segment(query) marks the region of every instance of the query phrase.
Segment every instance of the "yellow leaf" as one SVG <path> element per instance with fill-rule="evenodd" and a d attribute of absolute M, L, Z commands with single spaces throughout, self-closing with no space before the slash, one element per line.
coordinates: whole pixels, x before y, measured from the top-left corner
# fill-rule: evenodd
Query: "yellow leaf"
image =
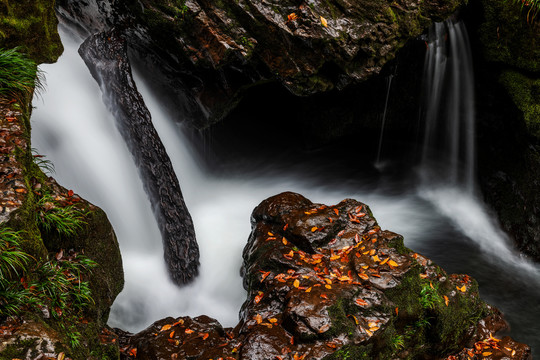
<path fill-rule="evenodd" d="M 378 256 L 376 255 L 372 257 L 373 261 L 376 262 L 380 262 L 380 260 Z"/>
<path fill-rule="evenodd" d="M 387 259 L 382 260 L 380 264 L 380 265 L 384 265 L 390 258 L 385 258 Z"/>
<path fill-rule="evenodd" d="M 310 287 L 306 289 L 305 292 L 307 293 L 311 292 L 312 288 L 313 287 Z"/>
<path fill-rule="evenodd" d="M 293 284 L 294 287 L 297 288 L 299 287 L 300 283 L 298 279 L 296 279 Z"/>
<path fill-rule="evenodd" d="M 311 228 L 311 232 L 314 232 L 318 230 L 318 227 L 315 226 Z"/>
<path fill-rule="evenodd" d="M 326 285 L 324 286 L 328 289 L 331 289 L 332 288 L 331 285 Z"/>
<path fill-rule="evenodd" d="M 288 240 L 287 242 L 286 238 L 283 237 L 282 240 L 282 242 L 285 246 L 286 245 L 288 244 Z"/>
<path fill-rule="evenodd" d="M 322 26 L 327 27 L 328 27 L 327 21 L 324 17 L 320 16 L 320 18 Z"/>
<path fill-rule="evenodd" d="M 466 291 L 466 286 L 464 285 L 461 287 L 456 286 L 456 287 L 459 291 L 464 292 Z"/>
<path fill-rule="evenodd" d="M 492 354 L 491 352 L 484 352 L 483 351 L 482 356 L 486 357 Z"/>
<path fill-rule="evenodd" d="M 393 267 L 397 267 L 398 265 L 394 260 L 390 260 L 389 259 L 388 264 Z"/>

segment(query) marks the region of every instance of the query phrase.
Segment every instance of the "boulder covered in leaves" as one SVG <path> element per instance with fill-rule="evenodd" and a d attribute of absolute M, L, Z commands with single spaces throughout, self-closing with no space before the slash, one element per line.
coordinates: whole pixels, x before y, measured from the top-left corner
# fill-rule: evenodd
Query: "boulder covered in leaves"
<path fill-rule="evenodd" d="M 416 359 L 455 358 L 526 359 L 530 358 L 530 347 L 507 338 L 500 340 L 495 337 L 496 332 L 506 327 L 500 312 L 479 299 L 477 282 L 466 275 L 448 274 L 430 260 L 405 247 L 401 235 L 380 228 L 367 205 L 351 199 L 345 200 L 334 206 L 315 204 L 297 193 L 283 193 L 263 201 L 252 213 L 252 231 L 244 251 L 242 272 L 248 296 L 240 312 L 240 323 L 233 329 L 224 329 L 214 320 L 204 316 L 193 319 L 188 317 L 162 319 L 144 331 L 134 336 L 124 334 L 120 342 L 125 358 L 152 359 L 242 359 L 249 360 L 276 359 Z"/>

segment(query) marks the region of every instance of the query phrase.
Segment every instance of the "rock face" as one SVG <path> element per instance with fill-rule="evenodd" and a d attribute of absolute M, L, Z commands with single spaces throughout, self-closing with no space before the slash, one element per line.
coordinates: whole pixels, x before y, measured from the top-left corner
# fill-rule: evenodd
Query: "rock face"
<path fill-rule="evenodd" d="M 172 279 L 179 284 L 188 282 L 198 274 L 199 250 L 195 238 L 195 234 L 192 220 L 183 199 L 179 183 L 167 153 L 151 121 L 151 117 L 142 97 L 138 92 L 132 77 L 130 64 L 128 59 L 126 42 L 120 32 L 113 30 L 89 37 L 80 47 L 80 53 L 102 90 L 104 101 L 116 118 L 118 127 L 130 150 L 141 175 L 145 189 L 149 197 L 162 235 L 164 246 L 164 256 Z"/>
<path fill-rule="evenodd" d="M 489 337 L 506 326 L 500 313 L 479 299 L 477 283 L 467 275 L 449 275 L 428 259 L 404 247 L 402 237 L 392 232 L 381 230 L 367 205 L 348 199 L 334 206 L 314 204 L 299 194 L 284 193 L 263 201 L 252 213 L 252 232 L 244 250 L 242 272 L 248 297 L 241 310 L 239 324 L 233 329 L 223 329 L 216 321 L 204 316 L 193 319 L 187 317 L 162 319 L 137 335 L 121 334 L 120 343 L 125 358 L 150 359 L 338 359 L 407 359 L 462 358 L 462 354 L 472 354 L 479 358 L 502 359 L 511 355 L 519 359 L 530 359 L 530 350 L 526 345 L 514 343 L 508 338 L 502 343 L 511 346 L 501 347 L 498 340 Z"/>
<path fill-rule="evenodd" d="M 58 1 L 59 13 L 68 20 L 79 22 L 98 14 L 102 20 L 86 21 L 87 31 L 94 32 L 114 24 L 130 29 L 131 39 L 130 45 L 144 58 L 152 57 L 162 65 L 163 83 L 173 86 L 180 84 L 184 95 L 176 94 L 182 98 L 182 105 L 196 120 L 196 127 L 205 127 L 224 116 L 238 101 L 245 87 L 271 81 L 280 82 L 296 95 L 308 95 L 333 89 L 343 89 L 347 84 L 363 81 L 379 71 L 409 39 L 417 37 L 433 20 L 447 17 L 462 3 L 458 0 L 424 2 L 405 0 L 391 3 L 375 0 L 349 1 L 269 1 L 251 0 L 214 2 L 199 0 L 189 0 L 173 2 L 161 0 L 143 0 L 136 3 L 120 0 L 111 0 L 105 4 L 91 0 L 85 7 L 72 0 Z"/>
<path fill-rule="evenodd" d="M 478 118 L 481 129 L 478 148 L 481 180 L 487 202 L 497 211 L 503 229 L 515 239 L 519 250 L 538 261 L 540 256 L 540 98 L 538 90 L 540 86 L 540 22 L 527 21 L 527 11 L 521 11 L 517 4 L 486 1 L 479 1 L 476 7 L 471 7 L 472 17 L 480 20 L 476 28 L 478 49 L 480 53 L 477 59 L 477 80 Z"/>

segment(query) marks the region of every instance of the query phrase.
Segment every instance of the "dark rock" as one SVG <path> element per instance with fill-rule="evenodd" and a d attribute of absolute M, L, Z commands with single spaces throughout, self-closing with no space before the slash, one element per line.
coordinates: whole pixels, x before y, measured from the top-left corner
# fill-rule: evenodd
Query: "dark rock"
<path fill-rule="evenodd" d="M 402 237 L 389 231 L 382 231 L 366 205 L 349 199 L 334 206 L 315 204 L 298 194 L 284 193 L 263 201 L 252 213 L 252 232 L 244 252 L 243 275 L 248 297 L 241 311 L 239 324 L 231 331 L 223 330 L 215 321 L 208 318 L 169 318 L 161 320 L 139 334 L 128 337 L 122 341 L 127 359 L 130 351 L 137 348 L 137 358 L 151 359 L 236 359 L 249 360 L 276 359 L 410 359 L 459 358 L 470 351 L 478 358 L 491 359 L 489 352 L 512 353 L 519 359 L 528 359 L 530 348 L 509 339 L 495 340 L 491 335 L 507 327 L 499 311 L 480 300 L 476 282 L 467 275 L 447 274 L 430 260 L 404 247 Z M 328 239 L 319 235 L 323 232 L 329 235 Z M 299 249 L 302 243 L 307 249 Z M 496 344 L 505 344 L 507 349 Z"/>
<path fill-rule="evenodd" d="M 103 99 L 117 120 L 117 125 L 127 144 L 138 168 L 146 191 L 149 197 L 163 238 L 165 259 L 172 279 L 179 284 L 189 282 L 198 274 L 199 252 L 191 217 L 184 202 L 179 183 L 167 153 L 151 121 L 151 117 L 142 97 L 138 92 L 132 76 L 124 37 L 119 31 L 112 31 L 91 36 L 81 46 L 79 51 L 103 92 Z"/>
<path fill-rule="evenodd" d="M 475 76 L 477 85 L 478 151 L 480 180 L 486 202 L 493 207 L 497 214 L 502 227 L 514 241 L 521 252 L 538 261 L 540 257 L 540 127 L 539 117 L 540 99 L 536 90 L 540 83 L 539 53 L 540 27 L 538 21 L 528 22 L 526 13 L 513 3 L 501 3 L 483 0 L 474 3 L 470 10 L 469 18 L 475 41 L 472 47 L 477 49 Z"/>
<path fill-rule="evenodd" d="M 380 72 L 382 68 L 408 40 L 417 37 L 434 19 L 439 20 L 448 16 L 460 5 L 460 1 L 432 1 L 419 3 L 407 0 L 391 3 L 376 0 L 352 1 L 316 1 L 308 3 L 289 0 L 265 2 L 259 0 L 216 2 L 193 0 L 177 3 L 143 0 L 135 4 L 122 0 L 108 1 L 113 12 L 99 11 L 95 1 L 84 8 L 72 0 L 64 0 L 58 3 L 60 14 L 71 20 L 84 21 L 97 12 L 103 17 L 100 21 L 86 21 L 86 25 L 100 31 L 104 23 L 130 27 L 131 44 L 141 58 L 154 58 L 146 64 L 159 63 L 164 66 L 161 83 L 175 85 L 165 78 L 178 79 L 185 94 L 175 93 L 183 98 L 182 102 L 193 117 L 198 116 L 194 126 L 205 127 L 220 119 L 236 105 L 246 87 L 270 81 L 281 83 L 293 93 L 304 96 L 333 89 L 342 89 L 349 84 L 361 82 Z M 199 103 L 199 110 L 193 107 Z"/>

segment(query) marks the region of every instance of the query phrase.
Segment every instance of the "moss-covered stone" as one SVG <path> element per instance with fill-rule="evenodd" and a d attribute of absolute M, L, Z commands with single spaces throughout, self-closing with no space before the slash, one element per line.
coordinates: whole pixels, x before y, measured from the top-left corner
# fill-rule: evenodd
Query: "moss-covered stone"
<path fill-rule="evenodd" d="M 536 21 L 527 21 L 527 16 L 526 12 L 522 11 L 518 3 L 511 1 L 503 1 L 481 0 L 484 10 L 484 21 L 479 30 L 480 39 L 483 45 L 484 56 L 488 61 L 501 63 L 527 71 L 540 72 L 540 22 Z"/>
<path fill-rule="evenodd" d="M 8 48 L 19 47 L 38 63 L 51 63 L 56 61 L 63 51 L 63 49 L 57 29 L 58 21 L 55 14 L 54 7 L 54 0 L 0 0 L 0 48 Z"/>
<path fill-rule="evenodd" d="M 540 140 L 540 78 L 532 78 L 517 71 L 510 70 L 502 72 L 500 80 L 507 90 L 516 106 L 523 112 L 523 116 L 529 133 Z"/>

